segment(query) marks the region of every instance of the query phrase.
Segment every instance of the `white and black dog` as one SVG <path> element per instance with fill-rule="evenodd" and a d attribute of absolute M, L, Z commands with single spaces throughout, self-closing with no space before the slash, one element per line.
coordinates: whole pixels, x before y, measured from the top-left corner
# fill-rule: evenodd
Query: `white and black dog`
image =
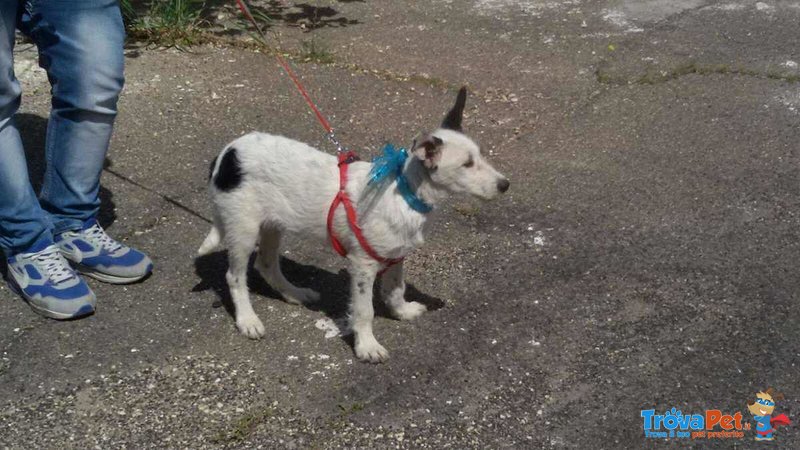
<path fill-rule="evenodd" d="M 214 225 L 198 252 L 202 256 L 222 246 L 228 250 L 229 268 L 226 276 L 235 309 L 237 328 L 247 336 L 255 339 L 264 336 L 265 327 L 252 308 L 247 289 L 247 267 L 251 253 L 258 248 L 255 267 L 265 280 L 289 302 L 298 304 L 318 301 L 320 293 L 293 285 L 282 274 L 279 264 L 281 235 L 291 233 L 307 238 L 315 237 L 324 245 L 329 239 L 326 221 L 331 203 L 340 191 L 340 171 L 337 158 L 302 143 L 284 137 L 255 132 L 240 137 L 228 145 L 212 163 L 209 187 L 214 216 Z M 465 192 L 484 199 L 491 199 L 509 188 L 509 181 L 483 158 L 476 143 L 462 132 L 461 125 L 467 90 L 462 88 L 453 107 L 438 130 L 423 134 L 415 141 L 401 169 L 402 173 L 364 209 L 363 200 L 372 164 L 365 162 L 352 162 L 347 169 L 346 195 L 357 205 L 359 230 L 376 254 L 388 259 L 402 258 L 423 244 L 428 214 L 414 207 L 414 200 L 430 208 L 436 206 L 451 193 Z M 353 231 L 344 208 L 339 207 L 332 217 L 331 230 L 346 250 L 351 280 L 350 326 L 355 334 L 355 353 L 360 360 L 380 363 L 388 358 L 388 352 L 374 337 L 372 327 L 373 316 L 372 287 L 377 276 L 387 266 L 369 255 Z M 422 303 L 405 301 L 402 262 L 390 266 L 382 275 L 381 289 L 385 301 L 392 313 L 400 320 L 412 320 L 427 309 Z"/>

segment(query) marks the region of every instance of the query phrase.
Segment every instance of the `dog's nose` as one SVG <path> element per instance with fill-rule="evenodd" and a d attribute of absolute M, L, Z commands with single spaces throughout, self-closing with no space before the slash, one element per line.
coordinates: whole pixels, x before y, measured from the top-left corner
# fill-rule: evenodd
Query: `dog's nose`
<path fill-rule="evenodd" d="M 510 185 L 510 181 L 507 179 L 501 179 L 501 180 L 497 182 L 497 189 L 502 193 L 506 192 L 509 189 Z"/>

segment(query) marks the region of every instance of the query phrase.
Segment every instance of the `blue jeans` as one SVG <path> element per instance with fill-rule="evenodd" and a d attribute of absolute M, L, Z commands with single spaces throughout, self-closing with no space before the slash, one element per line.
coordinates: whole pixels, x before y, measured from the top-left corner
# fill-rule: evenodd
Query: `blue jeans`
<path fill-rule="evenodd" d="M 0 0 L 0 248 L 9 256 L 23 252 L 40 239 L 52 237 L 62 232 L 81 228 L 84 221 L 95 216 L 99 209 L 99 182 L 117 110 L 117 101 L 124 82 L 124 29 L 118 0 Z M 38 199 L 29 180 L 25 155 L 14 117 L 20 104 L 21 90 L 13 69 L 13 54 L 15 27 L 19 29 L 34 41 L 39 51 L 39 63 L 47 72 L 52 89 L 52 107 L 47 129 L 45 148 L 46 167 L 41 191 Z"/>

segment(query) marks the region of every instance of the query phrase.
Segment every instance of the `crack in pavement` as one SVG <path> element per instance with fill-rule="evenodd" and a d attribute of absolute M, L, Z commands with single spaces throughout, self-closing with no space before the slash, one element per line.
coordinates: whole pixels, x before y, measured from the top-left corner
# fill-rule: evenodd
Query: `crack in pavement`
<path fill-rule="evenodd" d="M 672 70 L 656 71 L 648 71 L 644 74 L 637 77 L 616 76 L 609 73 L 600 66 L 595 72 L 597 82 L 603 85 L 614 86 L 623 86 L 632 84 L 643 85 L 653 85 L 662 84 L 689 75 L 722 75 L 743 76 L 761 79 L 768 79 L 793 83 L 800 82 L 800 74 L 763 70 L 750 69 L 745 67 L 733 67 L 728 64 L 702 64 L 693 62 L 675 66 Z"/>

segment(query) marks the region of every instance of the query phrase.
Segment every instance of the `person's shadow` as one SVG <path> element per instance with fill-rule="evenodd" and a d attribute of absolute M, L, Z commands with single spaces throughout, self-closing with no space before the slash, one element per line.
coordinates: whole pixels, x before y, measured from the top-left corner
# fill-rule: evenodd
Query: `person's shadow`
<path fill-rule="evenodd" d="M 309 265 L 304 265 L 286 258 L 281 258 L 281 268 L 286 278 L 291 282 L 301 287 L 311 288 L 320 293 L 322 299 L 312 304 L 303 305 L 310 310 L 322 312 L 339 326 L 341 332 L 340 336 L 348 345 L 353 346 L 353 337 L 348 330 L 342 329 L 346 321 L 349 303 L 349 274 L 343 269 L 337 274 Z M 227 258 L 224 250 L 198 257 L 195 261 L 196 274 L 200 277 L 200 281 L 191 291 L 198 292 L 212 289 L 219 298 L 210 306 L 217 307 L 223 306 L 229 315 L 235 319 L 235 307 L 232 302 L 226 280 Z M 248 274 L 248 287 L 251 294 L 259 295 L 274 299 L 281 299 L 280 294 L 273 290 L 252 266 L 252 257 Z M 445 305 L 442 300 L 420 292 L 412 285 L 407 283 L 405 296 L 408 301 L 415 301 L 425 304 L 430 312 L 439 309 Z M 376 316 L 392 317 L 381 299 L 377 282 L 373 298 Z"/>
<path fill-rule="evenodd" d="M 16 124 L 22 139 L 26 155 L 29 178 L 35 192 L 39 193 L 43 182 L 46 165 L 45 144 L 47 125 L 47 118 L 27 113 L 17 113 L 15 117 Z M 101 204 L 97 219 L 101 226 L 106 227 L 114 223 L 116 219 L 115 206 L 113 202 L 113 193 L 101 184 L 99 194 Z M 0 258 L 0 273 L 4 278 L 6 274 L 6 258 Z M 104 163 L 104 168 L 110 167 L 111 162 L 107 157 Z"/>

